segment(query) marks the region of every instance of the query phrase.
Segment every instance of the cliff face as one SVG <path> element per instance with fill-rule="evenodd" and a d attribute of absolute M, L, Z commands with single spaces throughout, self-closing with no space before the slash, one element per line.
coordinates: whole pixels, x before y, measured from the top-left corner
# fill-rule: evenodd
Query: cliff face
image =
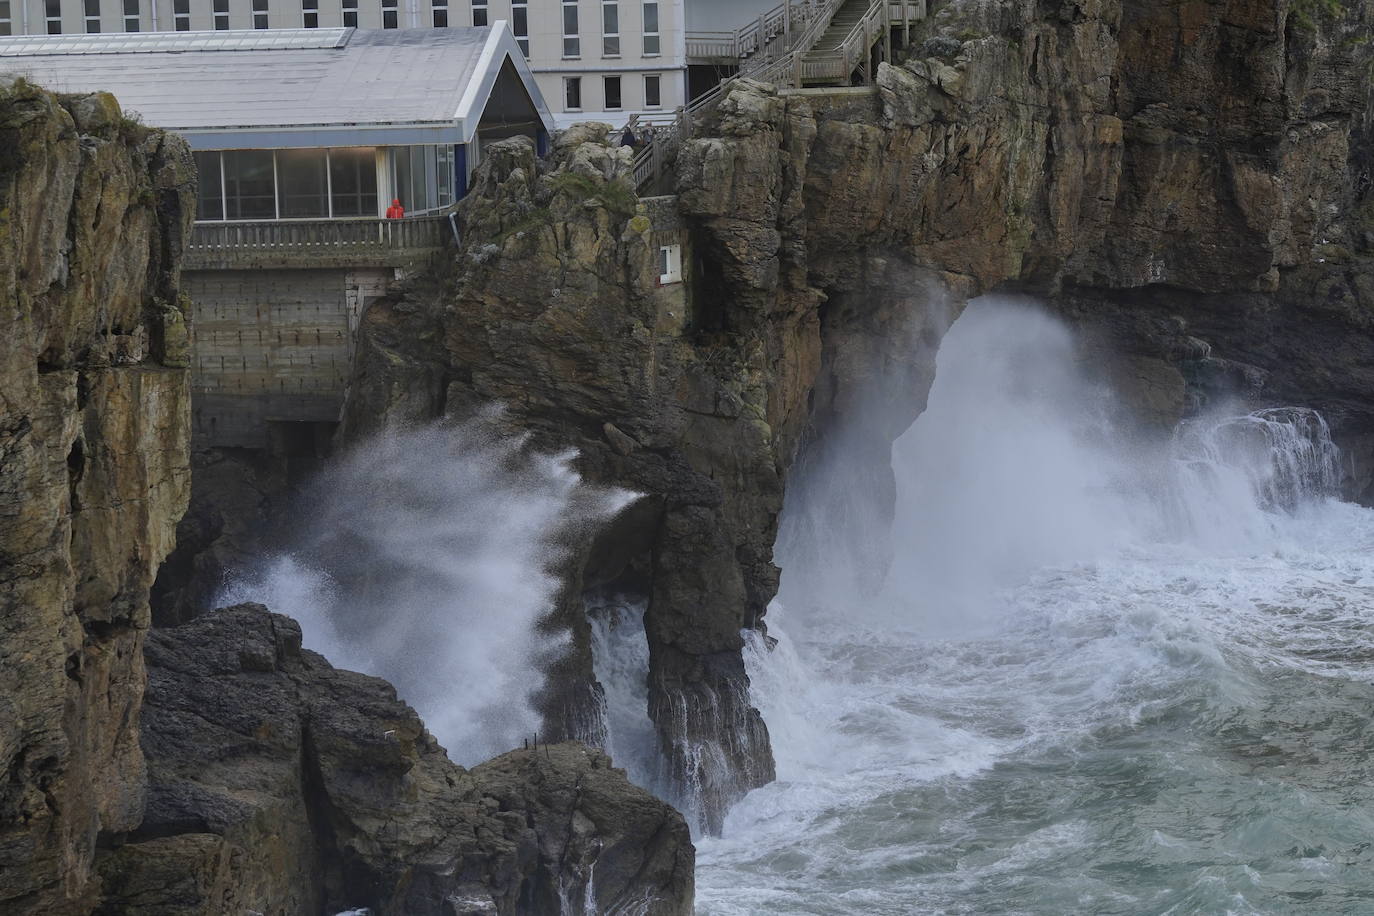
<path fill-rule="evenodd" d="M 9 78 L 0 83 L 0 451 L 0 856 L 0 909 L 7 913 L 63 913 L 88 911 L 99 886 L 92 869 L 98 838 L 135 827 L 143 812 L 143 764 L 138 735 L 144 676 L 142 645 L 149 622 L 148 590 L 187 502 L 190 422 L 186 327 L 177 292 L 177 265 L 194 207 L 194 172 L 189 151 L 181 139 L 128 122 L 110 95 L 58 98 Z"/>
<path fill-rule="evenodd" d="M 1374 415 L 1371 404 L 1370 265 L 1370 3 L 1352 0 L 1338 17 L 1322 4 L 1281 0 L 957 0 L 942 6 L 896 65 L 879 66 L 874 89 L 784 93 L 739 81 L 679 154 L 676 203 L 629 198 L 620 154 L 594 143 L 595 130 L 571 132 L 543 172 L 526 149 L 510 143 L 493 150 L 464 209 L 464 247 L 441 285 L 376 305 L 365 318 L 346 426 L 355 434 L 383 417 L 417 419 L 504 401 L 514 425 L 580 451 L 585 474 L 647 494 L 609 533 L 571 562 L 562 621 L 579 632 L 581 592 L 600 588 L 644 596 L 651 655 L 650 705 L 675 787 L 713 827 L 730 798 L 771 776 L 765 732 L 744 693 L 739 628 L 756 626 L 778 583 L 770 555 L 785 475 L 799 449 L 822 448 L 837 423 L 868 443 L 874 505 L 890 504 L 889 442 L 922 410 L 941 336 L 969 298 L 995 289 L 1033 293 L 1088 329 L 1091 357 L 1149 423 L 1167 425 L 1211 400 L 1295 401 L 1325 409 L 1357 459 L 1350 489 L 1367 494 Z M 596 695 L 584 639 L 556 680 L 548 713 L 567 731 L 592 733 Z M 679 300 L 665 299 L 651 261 L 664 208 L 678 215 L 689 270 Z M 856 409 L 878 387 L 891 393 L 878 410 Z"/>

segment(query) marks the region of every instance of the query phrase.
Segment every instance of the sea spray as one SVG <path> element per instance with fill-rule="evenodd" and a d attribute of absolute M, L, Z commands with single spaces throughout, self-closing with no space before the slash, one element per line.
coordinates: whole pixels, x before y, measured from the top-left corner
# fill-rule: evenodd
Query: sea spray
<path fill-rule="evenodd" d="M 1080 353 L 1068 329 L 1034 309 L 986 300 L 973 303 L 945 340 L 928 410 L 892 450 L 898 495 L 879 586 L 816 590 L 817 563 L 849 563 L 852 550 L 813 542 L 796 555 L 787 536 L 801 516 L 821 536 L 836 502 L 790 486 L 778 543 L 783 592 L 768 615 L 776 649 L 753 637 L 746 653 L 754 701 L 770 725 L 780 778 L 746 797 L 728 816 L 723 836 L 698 842 L 698 913 L 943 913 L 1364 912 L 1374 893 L 1368 711 L 1374 699 L 1367 671 L 1374 645 L 1374 512 L 1336 501 L 1337 454 L 1321 416 L 1303 408 L 1233 409 L 1193 419 L 1172 438 L 1119 427 L 1111 393 L 1079 370 Z M 822 568 L 842 583 L 873 574 L 867 560 L 855 569 Z M 832 467 L 845 468 L 843 443 L 833 445 Z"/>
<path fill-rule="evenodd" d="M 305 489 L 293 548 L 230 582 L 218 603 L 257 601 L 301 621 L 306 646 L 325 654 L 334 664 L 387 678 L 416 709 L 456 762 L 472 764 L 515 746 L 540 726 L 530 700 L 542 684 L 542 663 L 561 646 L 561 634 L 542 632 L 538 622 L 551 610 L 560 583 L 555 574 L 567 539 L 617 512 L 631 497 L 626 493 L 586 486 L 572 467 L 573 453 L 545 454 L 530 450 L 523 438 L 501 432 L 491 416 L 471 421 L 388 431 L 348 451 Z"/>

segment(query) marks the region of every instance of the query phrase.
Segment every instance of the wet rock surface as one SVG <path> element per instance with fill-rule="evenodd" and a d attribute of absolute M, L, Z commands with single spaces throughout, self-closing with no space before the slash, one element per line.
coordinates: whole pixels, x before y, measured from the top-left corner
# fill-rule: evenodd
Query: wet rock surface
<path fill-rule="evenodd" d="M 185 625 L 152 631 L 146 644 L 149 676 L 142 737 L 149 775 L 147 810 L 139 827 L 122 836 L 102 864 L 107 894 L 101 911 L 113 914 L 313 913 L 367 907 L 380 915 L 602 913 L 624 908 L 655 915 L 691 913 L 693 850 L 684 819 L 667 805 L 630 784 L 602 753 L 571 743 L 510 752 L 469 772 L 451 763 L 412 710 L 380 679 L 334 669 L 321 656 L 303 649 L 298 625 L 257 605 L 241 605 L 208 613 Z"/>
<path fill-rule="evenodd" d="M 0 566 L 0 910 L 8 914 L 88 912 L 99 891 L 94 865 L 99 837 L 134 827 L 142 813 L 144 783 L 138 731 L 144 680 L 142 645 L 149 619 L 148 590 L 188 498 L 190 416 L 186 319 L 178 295 L 178 263 L 194 209 L 194 173 L 190 151 L 180 138 L 129 122 L 108 94 L 57 97 L 11 76 L 0 77 Z"/>

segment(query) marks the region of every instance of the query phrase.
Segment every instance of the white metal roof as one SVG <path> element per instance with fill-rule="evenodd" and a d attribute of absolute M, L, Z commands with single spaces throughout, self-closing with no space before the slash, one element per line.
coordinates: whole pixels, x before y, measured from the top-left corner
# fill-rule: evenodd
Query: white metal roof
<path fill-rule="evenodd" d="M 244 148 L 470 141 L 504 60 L 510 60 L 549 131 L 554 121 L 505 22 L 490 27 L 399 30 L 320 29 L 141 33 L 134 35 L 30 36 L 0 39 L 0 71 L 14 72 L 57 92 L 111 91 L 126 110 L 138 112 L 146 124 L 184 132 L 195 148 Z"/>

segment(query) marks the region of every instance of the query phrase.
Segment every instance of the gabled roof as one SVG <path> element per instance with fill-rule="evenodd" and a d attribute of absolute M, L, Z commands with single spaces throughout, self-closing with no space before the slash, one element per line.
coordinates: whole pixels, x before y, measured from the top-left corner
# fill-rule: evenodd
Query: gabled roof
<path fill-rule="evenodd" d="M 0 71 L 14 72 L 57 92 L 111 91 L 126 110 L 137 112 L 146 124 L 183 132 L 196 149 L 470 142 L 503 63 L 509 60 L 549 132 L 554 120 L 505 21 L 489 27 L 394 30 L 323 29 L 143 33 L 0 38 Z"/>

